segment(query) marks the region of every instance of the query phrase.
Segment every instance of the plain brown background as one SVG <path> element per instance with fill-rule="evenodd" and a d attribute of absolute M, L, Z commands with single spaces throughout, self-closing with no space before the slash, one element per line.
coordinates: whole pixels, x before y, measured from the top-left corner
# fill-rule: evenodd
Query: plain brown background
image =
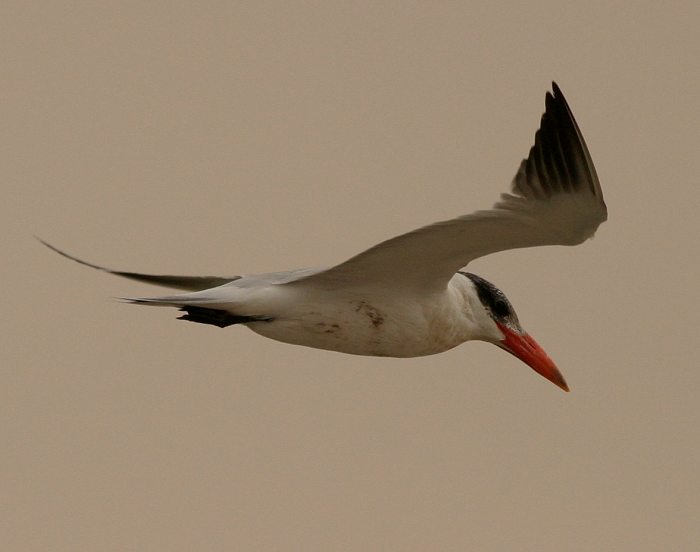
<path fill-rule="evenodd" d="M 4 3 L 0 20 L 2 179 L 2 382 L 0 386 L 0 539 L 2 550 L 91 551 L 292 550 L 297 551 L 646 551 L 695 550 L 700 540 L 698 293 L 700 86 L 697 2 L 486 2 L 220 2 Z M 356 357 L 279 344 L 237 327 L 224 330 L 176 321 L 174 311 L 121 305 L 112 297 L 159 293 L 158 289 L 110 277 L 63 260 L 32 240 L 35 233 L 88 260 L 126 270 L 224 275 L 332 264 L 396 233 L 493 204 L 530 148 L 551 79 L 558 80 L 573 107 L 597 165 L 611 216 L 593 240 L 580 247 L 509 252 L 482 259 L 469 267 L 506 290 L 523 323 L 559 364 L 573 390 L 567 395 L 494 346 L 474 342 L 434 357 L 403 360 Z"/>

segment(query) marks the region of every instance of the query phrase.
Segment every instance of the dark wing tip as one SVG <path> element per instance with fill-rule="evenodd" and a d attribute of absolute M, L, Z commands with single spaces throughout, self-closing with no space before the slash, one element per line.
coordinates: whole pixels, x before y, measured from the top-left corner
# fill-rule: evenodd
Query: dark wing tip
<path fill-rule="evenodd" d="M 87 262 L 77 258 L 63 251 L 44 240 L 35 234 L 33 237 L 46 247 L 58 254 L 68 259 L 88 267 L 107 272 L 112 273 L 115 272 L 104 267 Z"/>
<path fill-rule="evenodd" d="M 593 162 L 577 123 L 560 87 L 552 80 L 552 91 L 545 94 L 545 111 L 541 118 L 540 127 L 535 135 L 535 143 L 520 168 L 513 181 L 513 191 L 527 198 L 536 198 L 549 197 L 560 194 L 589 194 L 596 198 L 604 214 L 605 208 L 602 192 Z"/>
<path fill-rule="evenodd" d="M 85 266 L 118 276 L 129 279 L 155 285 L 190 291 L 198 291 L 219 286 L 241 278 L 241 276 L 224 277 L 210 276 L 187 276 L 159 275 L 115 270 L 84 261 L 67 253 L 52 245 L 35 235 L 35 239 L 56 253 L 68 259 Z"/>

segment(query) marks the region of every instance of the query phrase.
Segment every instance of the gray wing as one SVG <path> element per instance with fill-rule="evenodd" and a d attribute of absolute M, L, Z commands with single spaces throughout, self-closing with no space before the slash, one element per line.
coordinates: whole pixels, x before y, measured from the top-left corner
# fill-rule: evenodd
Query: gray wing
<path fill-rule="evenodd" d="M 114 270 L 110 269 L 87 262 L 72 256 L 37 237 L 40 242 L 50 249 L 67 258 L 83 265 L 115 275 L 134 280 L 160 286 L 190 291 L 198 291 L 223 285 L 242 278 L 240 276 L 225 277 L 207 276 L 186 276 L 164 275 L 156 275 Z"/>
<path fill-rule="evenodd" d="M 511 186 L 511 193 L 502 195 L 501 200 L 490 209 L 433 224 L 385 241 L 328 270 L 290 284 L 297 285 L 311 284 L 325 286 L 376 286 L 384 289 L 407 288 L 423 291 L 443 289 L 455 272 L 476 258 L 503 250 L 546 245 L 576 245 L 591 237 L 597 228 L 608 216 L 597 174 L 580 130 L 559 87 L 553 82 L 553 93 L 546 93 L 546 108 L 527 159 L 523 160 Z"/>

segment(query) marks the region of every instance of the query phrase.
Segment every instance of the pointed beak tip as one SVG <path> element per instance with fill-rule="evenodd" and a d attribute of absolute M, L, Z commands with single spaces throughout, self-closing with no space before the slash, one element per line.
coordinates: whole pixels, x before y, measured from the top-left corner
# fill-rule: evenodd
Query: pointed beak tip
<path fill-rule="evenodd" d="M 547 357 L 546 357 L 549 362 L 549 366 L 544 369 L 540 367 L 532 366 L 538 373 L 554 384 L 565 392 L 570 392 L 570 389 L 563 376 L 554 363 Z"/>
<path fill-rule="evenodd" d="M 570 389 L 563 376 L 554 363 L 545 352 L 529 334 L 516 332 L 504 326 L 498 325 L 506 338 L 498 345 L 517 357 L 531 367 L 538 373 L 564 391 L 568 393 Z"/>

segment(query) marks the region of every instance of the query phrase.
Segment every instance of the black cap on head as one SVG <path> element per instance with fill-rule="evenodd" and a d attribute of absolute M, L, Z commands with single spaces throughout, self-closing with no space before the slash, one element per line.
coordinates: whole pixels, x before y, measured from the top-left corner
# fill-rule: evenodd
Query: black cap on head
<path fill-rule="evenodd" d="M 470 279 L 473 283 L 476 289 L 479 299 L 494 320 L 512 327 L 521 331 L 520 325 L 516 314 L 511 304 L 503 292 L 494 285 L 481 277 L 471 273 L 459 271 L 459 273 Z"/>

